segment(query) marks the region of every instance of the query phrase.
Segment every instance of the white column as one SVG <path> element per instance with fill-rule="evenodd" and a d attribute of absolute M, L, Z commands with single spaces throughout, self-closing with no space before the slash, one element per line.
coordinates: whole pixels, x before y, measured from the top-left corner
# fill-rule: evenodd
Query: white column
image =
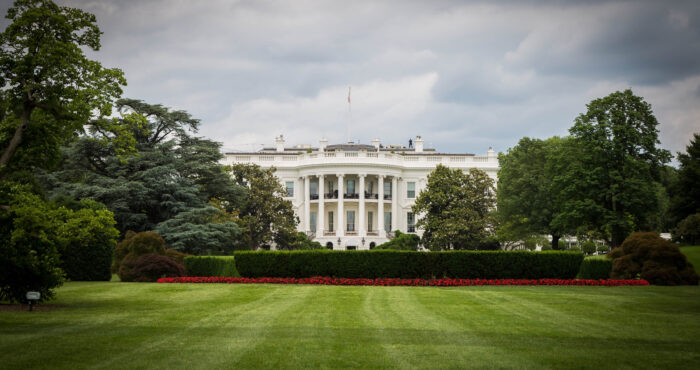
<path fill-rule="evenodd" d="M 307 174 L 304 178 L 304 220 L 303 225 L 304 223 L 304 229 L 308 234 L 311 230 L 310 226 L 310 178 Z"/>
<path fill-rule="evenodd" d="M 378 175 L 378 213 L 377 217 L 378 225 L 379 237 L 387 237 L 384 229 L 384 182 L 383 184 L 384 179 L 384 175 Z"/>
<path fill-rule="evenodd" d="M 398 179 L 395 175 L 392 179 L 392 212 L 391 216 L 392 222 L 391 226 L 393 231 L 399 229 L 397 221 L 398 219 Z"/>
<path fill-rule="evenodd" d="M 359 225 L 359 236 L 366 237 L 365 216 L 365 180 L 366 174 L 359 174 L 359 215 L 358 219 Z"/>
<path fill-rule="evenodd" d="M 344 185 L 343 180 L 344 174 L 337 174 L 338 182 L 338 204 L 337 208 L 338 212 L 336 229 L 338 233 L 336 233 L 338 237 L 343 237 L 345 228 L 344 222 Z"/>
<path fill-rule="evenodd" d="M 324 176 L 319 174 L 318 179 L 318 185 L 317 187 L 319 195 L 318 202 L 317 225 L 316 230 L 317 228 L 317 236 L 323 236 L 325 228 L 325 220 L 324 197 Z"/>

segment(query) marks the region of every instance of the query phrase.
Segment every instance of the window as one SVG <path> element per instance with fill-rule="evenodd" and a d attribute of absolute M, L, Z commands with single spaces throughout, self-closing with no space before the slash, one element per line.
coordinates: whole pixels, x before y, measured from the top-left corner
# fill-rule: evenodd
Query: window
<path fill-rule="evenodd" d="M 326 248 L 330 250 L 334 249 L 333 248 L 333 243 L 331 242 L 327 242 L 326 244 Z"/>
<path fill-rule="evenodd" d="M 310 231 L 312 232 L 316 232 L 317 215 L 316 212 L 310 212 Z"/>
<path fill-rule="evenodd" d="M 368 232 L 372 232 L 373 230 L 373 212 L 368 212 L 367 217 L 367 230 Z"/>
<path fill-rule="evenodd" d="M 369 249 L 371 250 L 375 248 L 376 247 L 376 243 L 375 242 L 371 242 L 369 245 Z"/>
<path fill-rule="evenodd" d="M 407 198 L 415 198 L 415 182 L 407 182 Z"/>
<path fill-rule="evenodd" d="M 355 194 L 355 180 L 347 180 L 346 184 L 347 186 L 346 194 Z"/>
<path fill-rule="evenodd" d="M 409 233 L 415 232 L 415 218 L 413 213 L 412 212 L 408 212 L 407 215 L 407 232 L 411 232 Z"/>
<path fill-rule="evenodd" d="M 286 183 L 286 187 L 287 197 L 293 197 L 294 195 L 294 182 L 292 181 L 287 181 Z"/>
<path fill-rule="evenodd" d="M 391 199 L 392 193 L 392 186 L 391 182 L 387 182 L 389 181 L 385 182 L 384 183 L 384 195 L 385 199 Z"/>
<path fill-rule="evenodd" d="M 328 213 L 328 229 L 329 231 L 333 231 L 334 230 L 334 226 L 333 213 L 334 212 L 330 211 Z"/>
<path fill-rule="evenodd" d="M 310 195 L 318 195 L 318 183 L 316 182 L 311 182 L 310 185 Z"/>
<path fill-rule="evenodd" d="M 356 246 L 347 246 L 346 250 L 355 250 L 357 249 Z"/>
<path fill-rule="evenodd" d="M 354 232 L 355 230 L 355 211 L 349 211 L 351 210 L 347 211 L 347 231 L 350 232 Z"/>
<path fill-rule="evenodd" d="M 385 212 L 384 215 L 384 223 L 385 231 L 387 232 L 391 232 L 392 230 L 391 219 L 392 221 L 392 216 L 391 212 Z"/>
<path fill-rule="evenodd" d="M 373 194 L 373 184 L 375 184 L 371 181 L 370 180 L 367 184 L 367 191 L 369 194 Z"/>

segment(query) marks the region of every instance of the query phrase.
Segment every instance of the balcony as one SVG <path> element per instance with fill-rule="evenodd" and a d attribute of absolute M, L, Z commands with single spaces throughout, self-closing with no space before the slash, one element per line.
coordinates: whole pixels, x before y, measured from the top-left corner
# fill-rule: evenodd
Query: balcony
<path fill-rule="evenodd" d="M 384 196 L 384 200 L 392 200 L 392 195 L 390 194 L 385 194 Z"/>
<path fill-rule="evenodd" d="M 359 199 L 359 194 L 357 193 L 345 193 L 344 195 L 344 199 Z"/>
<path fill-rule="evenodd" d="M 337 190 L 331 193 L 326 193 L 324 196 L 325 199 L 337 199 L 338 197 L 338 192 Z"/>
<path fill-rule="evenodd" d="M 315 200 L 319 199 L 319 195 L 317 194 L 310 194 L 310 200 Z"/>
<path fill-rule="evenodd" d="M 374 193 L 370 193 L 366 191 L 365 192 L 365 199 L 378 199 L 378 194 Z"/>

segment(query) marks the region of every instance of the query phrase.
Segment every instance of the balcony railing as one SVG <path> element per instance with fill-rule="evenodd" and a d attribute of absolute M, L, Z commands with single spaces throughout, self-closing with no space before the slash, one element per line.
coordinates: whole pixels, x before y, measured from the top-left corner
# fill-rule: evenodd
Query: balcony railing
<path fill-rule="evenodd" d="M 344 195 L 344 199 L 359 199 L 359 194 L 357 193 L 345 193 Z"/>
<path fill-rule="evenodd" d="M 392 199 L 392 195 L 390 194 L 385 194 L 384 196 L 384 200 L 390 200 Z"/>
<path fill-rule="evenodd" d="M 327 193 L 324 195 L 325 199 L 336 199 L 338 198 L 338 194 L 337 190 L 331 193 Z"/>
<path fill-rule="evenodd" d="M 319 195 L 317 194 L 310 194 L 310 200 L 315 200 L 319 199 Z"/>
<path fill-rule="evenodd" d="M 378 199 L 378 194 L 374 193 L 370 193 L 366 191 L 365 192 L 365 198 L 368 199 Z"/>

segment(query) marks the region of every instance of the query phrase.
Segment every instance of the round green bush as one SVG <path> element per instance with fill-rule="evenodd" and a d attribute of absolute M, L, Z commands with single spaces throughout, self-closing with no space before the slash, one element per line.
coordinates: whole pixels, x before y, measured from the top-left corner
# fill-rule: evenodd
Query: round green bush
<path fill-rule="evenodd" d="M 133 271 L 138 257 L 147 254 L 151 254 L 164 255 L 166 252 L 164 239 L 154 232 L 145 232 L 135 233 L 132 231 L 128 231 L 125 236 L 124 240 L 118 243 L 115 249 L 114 258 L 114 262 L 112 266 L 112 272 L 117 273 L 122 281 L 135 281 L 136 276 Z"/>
<path fill-rule="evenodd" d="M 629 236 L 620 247 L 616 248 L 607 255 L 614 260 L 611 277 L 619 279 L 631 279 L 640 277 L 655 285 L 697 285 L 699 278 L 693 267 L 675 244 L 661 238 L 658 234 L 651 232 L 636 232 Z"/>
<path fill-rule="evenodd" d="M 684 219 L 678 223 L 677 227 L 673 231 L 673 235 L 674 239 L 684 244 L 691 245 L 695 245 L 700 244 L 700 213 L 696 213 L 689 216 Z"/>
<path fill-rule="evenodd" d="M 596 252 L 596 246 L 594 242 L 589 240 L 582 243 L 581 246 L 582 251 L 588 255 L 592 254 Z"/>

